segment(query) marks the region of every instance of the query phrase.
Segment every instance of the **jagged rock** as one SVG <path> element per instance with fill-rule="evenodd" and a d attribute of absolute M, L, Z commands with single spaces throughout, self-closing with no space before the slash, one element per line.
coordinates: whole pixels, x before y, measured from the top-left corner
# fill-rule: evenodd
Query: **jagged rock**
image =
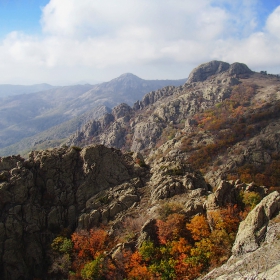
<path fill-rule="evenodd" d="M 0 158 L 0 171 L 5 170 L 10 170 L 19 166 L 21 166 L 24 159 L 18 155 L 19 156 L 12 156 L 4 157 Z"/>
<path fill-rule="evenodd" d="M 18 157 L 9 157 L 0 159 L 2 166 L 2 171 L 5 181 L 0 182 L 0 205 L 1 209 L 0 230 L 0 251 L 1 255 L 0 274 L 6 280 L 21 278 L 32 279 L 31 275 L 40 278 L 46 269 L 43 259 L 50 242 L 65 227 L 73 231 L 78 223 L 78 228 L 88 228 L 98 225 L 102 220 L 106 223 L 121 211 L 129 208 L 139 199 L 135 189 L 141 185 L 137 168 L 132 157 L 127 154 L 123 155 L 120 151 L 99 145 L 81 149 L 77 147 L 56 149 L 30 153 L 28 161 Z M 101 192 L 111 191 L 112 194 L 115 186 L 118 188 L 117 194 L 118 203 L 108 201 L 109 205 L 104 203 L 104 209 L 92 209 L 89 205 L 89 199 Z"/>
<path fill-rule="evenodd" d="M 128 105 L 124 103 L 120 103 L 122 104 L 116 106 L 116 107 L 113 108 L 112 113 L 112 115 L 116 118 L 114 119 L 118 119 L 125 116 L 129 116 L 131 114 L 132 110 L 132 108 Z"/>
<path fill-rule="evenodd" d="M 151 199 L 154 201 L 161 199 L 169 198 L 178 194 L 180 194 L 186 192 L 187 189 L 183 186 L 182 182 L 172 178 L 168 178 L 162 182 L 152 193 L 151 195 Z"/>
<path fill-rule="evenodd" d="M 154 166 L 154 167 L 151 171 L 153 174 L 151 180 L 153 186 L 153 190 L 151 194 L 151 200 L 155 202 L 160 199 L 169 198 L 179 194 L 185 193 L 192 190 L 199 189 L 203 189 L 207 190 L 208 187 L 204 179 L 200 173 L 195 171 L 188 165 L 187 165 L 178 159 L 176 162 L 176 158 L 171 159 L 162 159 L 162 162 Z"/>
<path fill-rule="evenodd" d="M 229 69 L 228 71 L 230 75 L 234 75 L 247 74 L 252 73 L 252 69 L 251 71 L 248 66 L 245 64 L 236 62 L 236 63 L 231 64 Z"/>
<path fill-rule="evenodd" d="M 279 193 L 275 191 L 266 197 L 251 211 L 243 222 L 241 222 L 239 228 L 235 242 L 232 249 L 232 253 L 235 255 L 243 254 L 249 252 L 255 251 L 259 246 L 262 240 L 264 240 L 267 229 L 267 226 L 270 219 L 279 212 L 280 208 L 280 197 Z"/>
<path fill-rule="evenodd" d="M 205 209 L 204 208 L 204 201 L 199 197 L 195 197 L 197 198 L 192 198 L 187 201 L 184 206 L 184 212 L 187 218 L 190 218 L 195 215 L 198 214 L 204 213 Z"/>
<path fill-rule="evenodd" d="M 240 166 L 249 165 L 261 167 L 271 164 L 278 156 L 280 150 L 278 85 L 263 77 L 251 72 L 246 65 L 235 63 L 231 65 L 221 62 L 211 62 L 193 71 L 188 84 L 177 88 L 169 87 L 149 93 L 132 108 L 124 104 L 115 107 L 112 113 L 86 124 L 83 129 L 69 140 L 70 145 L 84 145 L 91 142 L 104 144 L 135 152 L 123 154 L 119 151 L 99 145 L 82 149 L 76 146 L 45 151 L 32 152 L 27 161 L 17 156 L 0 159 L 0 275 L 12 279 L 22 276 L 40 278 L 45 270 L 43 258 L 50 243 L 63 228 L 67 228 L 72 232 L 77 229 L 89 229 L 102 223 L 112 226 L 111 232 L 117 224 L 122 224 L 123 217 L 141 215 L 147 211 L 149 217 L 155 217 L 162 199 L 182 205 L 182 212 L 189 218 L 198 213 L 202 213 L 228 203 L 235 204 L 240 191 L 246 192 L 255 191 L 264 196 L 267 192 L 267 188 L 239 182 L 218 181 L 234 175 Z M 236 144 L 223 146 L 223 138 L 219 138 L 220 134 L 230 135 L 230 122 L 219 129 L 219 120 L 209 124 L 202 114 L 206 109 L 206 115 L 217 107 L 223 109 L 224 104 L 231 106 L 233 100 L 229 99 L 234 91 L 233 85 L 240 84 L 241 90 L 243 85 L 255 83 L 257 87 L 251 100 L 254 104 L 251 109 L 249 102 L 245 105 L 244 110 L 248 110 L 241 127 L 253 116 L 256 123 L 256 131 L 254 137 L 249 133 Z M 189 162 L 196 163 L 195 155 L 202 148 L 212 144 L 216 150 L 209 165 L 203 169 L 205 176 L 190 167 Z M 143 240 L 151 239 L 157 242 L 155 220 L 151 220 L 143 229 L 138 244 L 142 244 Z M 144 158 L 138 152 L 149 156 L 144 160 L 150 165 L 141 168 Z M 206 181 L 214 188 L 218 187 L 214 194 L 210 194 L 210 188 Z M 261 106 L 268 100 L 275 105 Z M 19 249 L 15 259 L 12 255 L 15 248 Z M 217 125 L 217 130 L 211 129 L 211 125 Z M 265 226 L 260 226 L 259 235 Z M 265 215 L 259 214 L 260 221 Z M 268 119 L 261 117 L 269 115 Z"/>
<path fill-rule="evenodd" d="M 243 183 L 239 180 L 235 181 L 230 181 L 220 180 L 218 187 L 215 192 L 210 194 L 207 199 L 205 206 L 208 210 L 211 210 L 228 205 L 240 204 L 241 202 L 240 197 L 241 193 L 254 192 L 258 193 L 262 199 L 267 194 L 268 190 L 269 189 L 265 186 L 259 186 L 252 182 L 248 184 Z"/>
<path fill-rule="evenodd" d="M 144 241 L 151 241 L 156 245 L 160 244 L 159 243 L 157 233 L 157 229 L 156 220 L 154 219 L 150 219 L 144 224 L 140 232 L 140 234 L 137 241 L 137 247 L 140 248 Z"/>
<path fill-rule="evenodd" d="M 143 109 L 149 105 L 153 104 L 162 98 L 168 96 L 172 94 L 172 90 L 176 87 L 172 86 L 169 86 L 162 89 L 155 91 L 153 91 L 147 94 L 143 97 L 142 101 L 138 101 L 134 104 L 133 109 L 138 110 L 139 110 Z"/>
<path fill-rule="evenodd" d="M 131 194 L 128 194 L 121 196 L 119 199 L 120 202 L 127 208 L 131 207 L 134 203 L 139 201 L 139 197 L 137 195 Z"/>
<path fill-rule="evenodd" d="M 221 181 L 221 183 L 220 184 L 215 192 L 215 196 L 219 205 L 225 205 L 230 203 L 233 204 L 237 201 L 236 200 L 234 192 L 234 188 L 232 184 L 230 182 L 226 181 Z"/>
<path fill-rule="evenodd" d="M 269 221 L 263 242 L 260 243 L 258 249 L 251 252 L 245 252 L 240 255 L 232 255 L 228 261 L 223 265 L 213 270 L 206 275 L 200 278 L 202 280 L 235 280 L 246 279 L 277 280 L 279 279 L 280 271 L 279 263 L 280 257 L 280 242 L 279 238 L 280 230 L 280 215 L 276 216 L 276 217 Z"/>

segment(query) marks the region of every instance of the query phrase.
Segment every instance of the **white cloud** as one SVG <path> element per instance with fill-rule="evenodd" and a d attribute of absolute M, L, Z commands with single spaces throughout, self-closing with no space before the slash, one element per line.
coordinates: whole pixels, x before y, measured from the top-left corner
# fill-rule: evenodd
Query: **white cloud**
<path fill-rule="evenodd" d="M 0 43 L 0 69 L 3 74 L 0 78 L 0 83 L 17 81 L 26 83 L 45 82 L 56 83 L 60 80 L 72 82 L 82 80 L 107 80 L 128 71 L 140 75 L 144 78 L 179 78 L 186 77 L 193 66 L 212 59 L 219 59 L 231 62 L 238 61 L 247 63 L 249 67 L 272 67 L 280 63 L 280 39 L 278 30 L 280 25 L 280 6 L 271 13 L 264 28 L 258 30 L 259 22 L 257 10 L 259 0 L 238 0 L 234 1 L 224 0 L 198 0 L 194 1 L 176 0 L 94 0 L 52 0 L 43 8 L 41 17 L 42 35 L 36 37 L 29 34 L 11 33 Z"/>
<path fill-rule="evenodd" d="M 280 6 L 278 6 L 274 11 L 268 18 L 267 22 L 267 26 L 266 26 L 269 33 L 274 36 L 278 38 L 280 38 Z"/>

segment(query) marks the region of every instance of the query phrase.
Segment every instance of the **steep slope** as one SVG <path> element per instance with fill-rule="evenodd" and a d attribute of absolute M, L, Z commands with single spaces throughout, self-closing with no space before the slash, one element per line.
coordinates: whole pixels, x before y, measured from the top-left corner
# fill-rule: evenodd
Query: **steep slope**
<path fill-rule="evenodd" d="M 233 246 L 231 258 L 222 266 L 212 271 L 200 279 L 207 280 L 213 279 L 217 280 L 252 279 L 262 279 L 277 280 L 279 279 L 280 267 L 279 265 L 280 255 L 279 251 L 280 247 L 279 235 L 280 231 L 280 214 L 279 216 L 280 198 L 279 193 L 275 192 L 265 198 L 252 210 L 244 221 L 240 224 L 236 239 Z"/>
<path fill-rule="evenodd" d="M 93 147 L 81 151 L 73 149 L 62 149 L 51 151 L 35 152 L 30 155 L 29 161 L 25 161 L 19 157 L 2 158 L 0 163 L 1 177 L 1 200 L 0 247 L 1 263 L 0 274 L 6 279 L 17 279 L 23 276 L 25 280 L 35 277 L 41 277 L 46 265 L 44 261 L 48 242 L 64 227 L 75 228 L 77 224 L 77 217 L 86 206 L 86 201 L 92 196 L 111 187 L 130 182 L 134 186 L 133 178 L 141 187 L 141 180 L 131 157 L 123 155 L 118 151 L 114 151 L 104 147 Z"/>
<path fill-rule="evenodd" d="M 61 87 L 41 92 L 8 97 L 0 100 L 0 112 L 1 116 L 0 125 L 0 149 L 9 146 L 19 141 L 24 138 L 29 137 L 80 115 L 90 110 L 94 111 L 98 106 L 106 106 L 110 108 L 122 102 L 126 102 L 131 104 L 148 92 L 162 87 L 169 84 L 179 85 L 184 83 L 185 79 L 176 81 L 166 80 L 150 81 L 141 79 L 132 74 L 125 74 L 109 82 L 96 85 L 81 85 Z M 20 151 L 13 151 L 18 153 Z"/>
<path fill-rule="evenodd" d="M 228 64 L 223 62 L 214 61 L 198 67 L 191 73 L 187 83 L 179 87 L 168 87 L 147 94 L 142 101 L 136 102 L 132 108 L 125 104 L 115 107 L 112 112 L 99 120 L 88 123 L 84 128 L 69 139 L 68 144 L 80 146 L 91 143 L 101 143 L 105 145 L 131 151 L 142 152 L 148 157 L 148 161 L 152 162 L 164 155 L 178 154 L 187 161 L 191 162 L 195 168 L 204 170 L 207 180 L 214 180 L 216 173 L 219 177 L 236 179 L 244 173 L 245 165 L 251 165 L 255 175 L 265 173 L 265 164 L 278 162 L 279 146 L 279 114 L 280 82 L 279 77 L 271 75 L 265 75 L 253 72 L 245 65 L 241 63 Z M 270 183 L 278 186 L 280 183 L 279 179 L 275 174 L 277 183 Z M 257 180 L 253 176 L 250 180 Z"/>
<path fill-rule="evenodd" d="M 33 277 L 44 277 L 48 268 L 45 259 L 50 243 L 63 229 L 67 229 L 71 232 L 77 228 L 86 229 L 113 221 L 115 225 L 119 224 L 121 216 L 127 211 L 131 214 L 131 207 L 136 210 L 138 214 L 146 212 L 150 204 L 162 199 L 172 197 L 177 194 L 194 196 L 198 193 L 204 194 L 208 187 L 200 174 L 186 165 L 173 161 L 168 164 L 171 168 L 180 168 L 181 172 L 179 176 L 170 176 L 167 169 L 162 168 L 154 173 L 152 179 L 148 167 L 140 167 L 137 162 L 142 160 L 140 155 L 123 154 L 119 151 L 101 146 L 91 146 L 81 150 L 76 147 L 70 148 L 64 148 L 30 153 L 28 161 L 18 156 L 0 158 L 0 208 L 1 212 L 0 221 L 0 257 L 1 261 L 0 274 L 6 279 L 29 279 Z M 164 186 L 159 187 L 157 182 L 165 180 Z M 149 196 L 149 188 L 153 190 L 152 200 Z"/>
<path fill-rule="evenodd" d="M 32 150 L 40 150 L 50 148 L 57 147 L 61 145 L 66 141 L 69 136 L 82 128 L 89 120 L 93 119 L 97 119 L 107 113 L 111 113 L 111 109 L 105 106 L 98 106 L 93 110 L 91 110 L 79 116 L 73 118 L 56 126 L 54 126 L 42 132 L 30 137 L 25 138 L 17 143 L 4 148 L 0 150 L 0 155 L 5 156 L 15 154 L 20 154 L 24 157 L 27 157 L 28 153 Z"/>

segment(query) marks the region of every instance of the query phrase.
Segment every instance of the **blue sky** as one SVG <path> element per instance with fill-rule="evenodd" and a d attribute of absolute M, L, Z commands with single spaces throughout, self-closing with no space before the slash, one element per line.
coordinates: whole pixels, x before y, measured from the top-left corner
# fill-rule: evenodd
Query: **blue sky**
<path fill-rule="evenodd" d="M 47 0 L 0 0 L 0 38 L 4 37 L 9 33 L 16 30 L 32 34 L 36 33 L 40 34 L 41 30 L 40 20 L 42 12 L 42 8 L 50 1 Z"/>
<path fill-rule="evenodd" d="M 54 0 L 0 0 L 0 83 L 29 84 L 46 82 L 53 84 L 71 84 L 81 81 L 92 82 L 109 80 L 126 72 L 131 72 L 145 79 L 174 79 L 185 78 L 193 68 L 202 63 L 215 59 L 232 63 L 236 61 L 243 62 L 255 71 L 266 70 L 271 73 L 280 73 L 280 0 L 198 0 L 194 1 L 180 0 Z"/>

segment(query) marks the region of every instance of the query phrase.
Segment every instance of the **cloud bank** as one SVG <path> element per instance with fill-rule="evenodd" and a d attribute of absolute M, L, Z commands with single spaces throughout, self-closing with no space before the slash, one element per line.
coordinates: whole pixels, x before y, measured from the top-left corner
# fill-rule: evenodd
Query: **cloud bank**
<path fill-rule="evenodd" d="M 20 33 L 15 31 L 7 35 L 0 43 L 0 66 L 1 72 L 0 83 L 33 83 L 48 82 L 53 84 L 72 83 L 82 80 L 90 81 L 97 80 L 108 80 L 126 72 L 132 72 L 139 76 L 147 79 L 180 78 L 187 77 L 192 68 L 201 63 L 215 59 L 227 61 L 231 63 L 237 61 L 246 63 L 249 67 L 255 70 L 266 70 L 280 74 L 280 5 L 273 11 L 265 21 L 265 25 L 261 26 L 258 11 L 260 4 L 258 0 L 238 0 L 234 1 L 222 0 L 197 0 L 193 3 L 182 0 L 102 0 L 52 0 L 42 9 L 41 24 L 42 33 L 38 35 Z"/>

